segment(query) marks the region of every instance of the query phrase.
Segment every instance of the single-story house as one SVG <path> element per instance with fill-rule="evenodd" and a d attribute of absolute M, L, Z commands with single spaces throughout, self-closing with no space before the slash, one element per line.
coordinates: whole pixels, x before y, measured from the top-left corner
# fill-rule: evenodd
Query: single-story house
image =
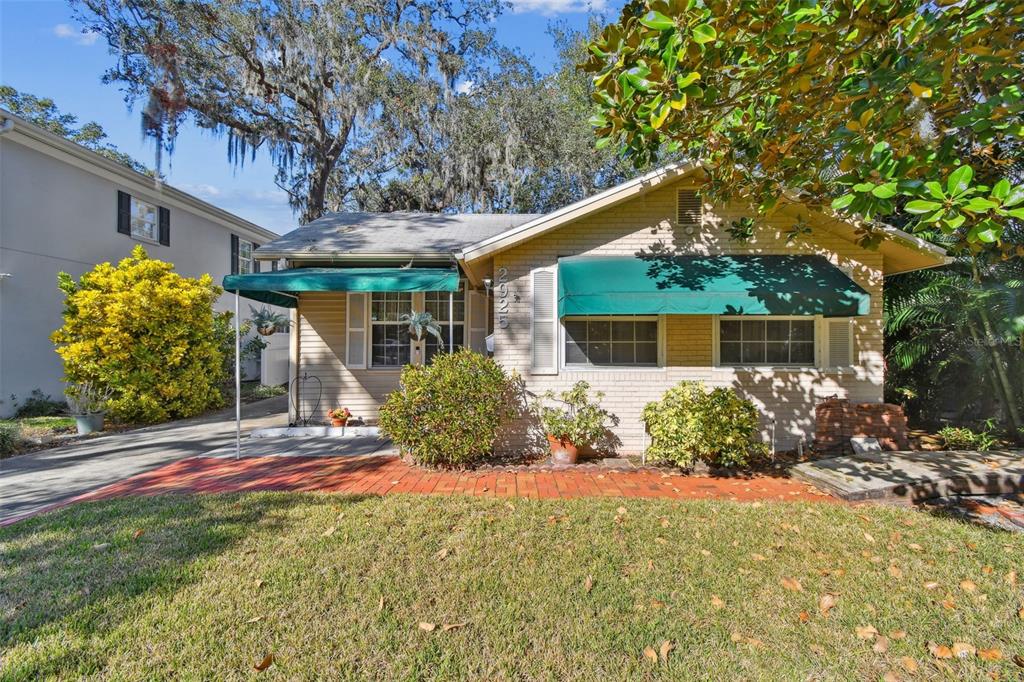
<path fill-rule="evenodd" d="M 814 405 L 833 395 L 861 402 L 881 402 L 884 381 L 882 295 L 886 275 L 943 265 L 944 250 L 895 228 L 880 226 L 887 238 L 876 250 L 858 246 L 855 225 L 785 198 L 770 217 L 758 217 L 748 206 L 707 204 L 700 196 L 701 170 L 697 163 L 668 166 L 545 215 L 487 215 L 335 213 L 324 216 L 258 248 L 255 258 L 286 261 L 288 270 L 226 279 L 224 288 L 292 309 L 291 365 L 297 389 L 291 419 L 323 420 L 327 409 L 344 406 L 371 424 L 387 394 L 398 388 L 402 365 L 427 361 L 446 344 L 492 353 L 498 363 L 521 374 L 528 391 L 563 390 L 582 378 L 607 395 L 603 405 L 619 419 L 614 433 L 620 453 L 641 451 L 646 441 L 641 409 L 683 379 L 733 388 L 762 411 L 765 437 L 784 449 L 814 438 Z M 413 341 L 398 316 L 412 311 L 429 311 L 441 325 L 445 340 Z M 756 218 L 752 238 L 735 238 L 729 227 L 744 216 Z M 514 429 L 508 446 L 529 448 L 537 441 L 526 429 Z"/>

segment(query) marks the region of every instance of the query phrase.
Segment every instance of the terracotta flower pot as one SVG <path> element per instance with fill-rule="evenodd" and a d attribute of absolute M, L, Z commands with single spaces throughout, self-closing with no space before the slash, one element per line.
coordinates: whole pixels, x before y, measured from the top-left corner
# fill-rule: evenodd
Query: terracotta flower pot
<path fill-rule="evenodd" d="M 332 426 L 337 427 L 343 427 L 347 425 L 348 418 L 342 419 L 336 418 L 332 418 L 331 423 L 332 421 Z"/>
<path fill-rule="evenodd" d="M 578 447 L 566 439 L 560 439 L 551 434 L 547 434 L 553 464 L 576 464 L 578 457 Z"/>

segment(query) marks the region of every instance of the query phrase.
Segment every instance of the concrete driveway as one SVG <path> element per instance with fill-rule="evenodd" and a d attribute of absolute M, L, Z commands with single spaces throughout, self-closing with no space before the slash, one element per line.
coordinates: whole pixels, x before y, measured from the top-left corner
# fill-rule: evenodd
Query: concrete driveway
<path fill-rule="evenodd" d="M 101 437 L 72 445 L 29 453 L 0 461 L 0 522 L 25 515 L 97 488 L 171 462 L 201 454 L 233 444 L 235 431 L 234 407 L 203 416 Z M 243 437 L 254 428 L 282 426 L 287 423 L 287 396 L 280 396 L 243 406 Z"/>

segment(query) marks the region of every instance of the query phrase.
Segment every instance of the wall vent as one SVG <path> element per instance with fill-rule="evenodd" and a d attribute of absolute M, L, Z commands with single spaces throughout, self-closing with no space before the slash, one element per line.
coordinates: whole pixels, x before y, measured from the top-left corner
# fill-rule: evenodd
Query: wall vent
<path fill-rule="evenodd" d="M 677 225 L 685 227 L 700 227 L 702 219 L 702 202 L 698 193 L 692 190 L 679 190 L 677 197 Z"/>

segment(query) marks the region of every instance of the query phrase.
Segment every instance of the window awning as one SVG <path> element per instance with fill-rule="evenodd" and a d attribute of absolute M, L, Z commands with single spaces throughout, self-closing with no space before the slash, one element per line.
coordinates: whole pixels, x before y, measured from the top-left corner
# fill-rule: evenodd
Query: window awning
<path fill-rule="evenodd" d="M 583 256 L 560 258 L 558 265 L 558 312 L 560 317 L 569 315 L 664 314 L 782 315 L 819 315 L 837 317 L 864 315 L 870 311 L 870 295 L 822 256 L 794 255 L 685 256 L 654 254 L 622 257 L 593 257 Z"/>
<path fill-rule="evenodd" d="M 296 308 L 298 294 L 305 292 L 337 292 L 341 291 L 372 292 L 458 291 L 460 274 L 456 270 L 443 268 L 297 268 L 261 273 L 230 275 L 224 277 L 223 287 L 226 291 L 237 292 L 243 297 L 283 307 Z"/>

